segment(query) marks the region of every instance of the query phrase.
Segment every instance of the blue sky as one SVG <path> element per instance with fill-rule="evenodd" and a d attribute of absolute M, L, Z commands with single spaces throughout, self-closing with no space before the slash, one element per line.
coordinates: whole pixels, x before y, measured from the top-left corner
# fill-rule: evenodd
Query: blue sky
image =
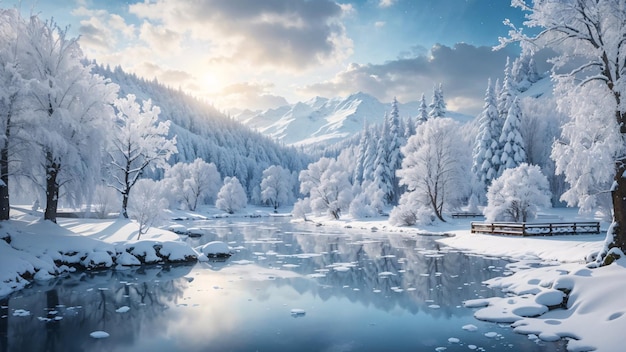
<path fill-rule="evenodd" d="M 328 97 L 345 96 L 357 91 L 368 92 L 384 102 L 396 97 L 402 102 L 420 99 L 422 92 L 429 100 L 434 85 L 442 83 L 449 109 L 475 115 L 480 109 L 487 79 L 501 77 L 506 57 L 516 55 L 516 47 L 493 53 L 491 49 L 508 30 L 501 22 L 507 17 L 517 24 L 523 23 L 523 12 L 511 7 L 506 0 L 178 0 L 113 1 L 105 0 L 22 0 L 20 7 L 26 14 L 32 10 L 44 18 L 53 17 L 62 26 L 69 25 L 71 35 L 81 35 L 80 43 L 86 55 L 102 63 L 121 66 L 127 71 L 183 89 L 224 109 L 263 109 L 309 99 L 317 95 Z M 14 2 L 0 2 L 5 7 L 15 6 Z"/>

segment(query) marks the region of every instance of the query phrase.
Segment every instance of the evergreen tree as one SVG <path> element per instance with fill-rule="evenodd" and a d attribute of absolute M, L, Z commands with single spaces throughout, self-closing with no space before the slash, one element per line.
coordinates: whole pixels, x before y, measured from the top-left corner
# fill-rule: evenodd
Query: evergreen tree
<path fill-rule="evenodd" d="M 367 149 L 369 141 L 368 140 L 369 136 L 367 122 L 364 118 L 364 125 L 358 147 L 357 155 L 356 164 L 353 177 L 353 184 L 359 185 L 363 182 L 364 174 L 364 165 L 365 165 Z"/>
<path fill-rule="evenodd" d="M 446 111 L 446 105 L 444 100 L 443 93 L 442 84 L 438 84 L 440 85 L 433 87 L 433 95 L 431 104 L 428 106 L 430 107 L 429 118 L 436 118 L 445 117 Z"/>
<path fill-rule="evenodd" d="M 363 163 L 363 173 L 362 177 L 363 181 L 374 181 L 374 174 L 376 158 L 377 150 L 377 144 L 375 141 L 379 139 L 379 136 L 375 128 L 370 127 L 366 132 L 367 135 L 366 140 L 365 153 Z"/>
<path fill-rule="evenodd" d="M 497 176 L 500 167 L 500 163 L 494 163 L 493 156 L 497 154 L 501 132 L 500 118 L 497 111 L 495 95 L 490 78 L 485 94 L 483 110 L 479 116 L 479 131 L 474 146 L 472 171 L 480 182 L 484 185 L 485 190 Z"/>
<path fill-rule="evenodd" d="M 391 172 L 389 160 L 389 150 L 387 149 L 390 144 L 389 139 L 389 119 L 385 116 L 381 133 L 376 146 L 376 158 L 374 164 L 374 183 L 384 192 L 387 203 L 390 201 L 390 197 L 393 192 L 391 176 Z"/>
<path fill-rule="evenodd" d="M 499 142 L 502 147 L 502 151 L 500 161 L 502 166 L 501 168 L 500 175 L 506 169 L 514 168 L 526 162 L 526 154 L 523 145 L 523 140 L 520 131 L 521 119 L 522 115 L 518 99 L 515 97 L 511 105 L 500 136 Z"/>
<path fill-rule="evenodd" d="M 402 137 L 402 131 L 400 128 L 400 122 L 397 98 L 396 100 L 395 96 L 392 102 L 391 111 L 388 116 L 389 122 L 389 145 L 387 146 L 390 175 L 389 176 L 391 184 L 391 189 L 392 191 L 388 196 L 390 204 L 396 204 L 399 198 L 400 190 L 399 182 L 396 176 L 396 171 L 401 168 L 402 162 L 402 155 L 400 149 L 405 143 L 404 139 Z"/>
<path fill-rule="evenodd" d="M 420 103 L 418 111 L 418 114 L 416 118 L 416 129 L 421 124 L 428 120 L 429 115 L 428 114 L 428 109 L 427 111 L 428 106 L 426 103 L 425 96 L 423 93 L 421 96 Z"/>
<path fill-rule="evenodd" d="M 513 100 L 516 95 L 515 92 L 516 91 L 513 85 L 513 79 L 511 76 L 511 72 L 510 61 L 507 56 L 507 59 L 504 71 L 504 79 L 502 85 L 498 94 L 499 94 L 497 104 L 499 116 L 504 120 L 507 117 L 509 109 Z"/>

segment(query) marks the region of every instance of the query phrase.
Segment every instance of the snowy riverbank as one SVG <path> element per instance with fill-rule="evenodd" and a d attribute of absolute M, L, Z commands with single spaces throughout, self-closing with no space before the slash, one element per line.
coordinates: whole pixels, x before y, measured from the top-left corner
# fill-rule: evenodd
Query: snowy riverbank
<path fill-rule="evenodd" d="M 603 233 L 596 235 L 569 235 L 546 237 L 518 237 L 470 234 L 469 226 L 470 219 L 452 219 L 448 222 L 422 228 L 393 228 L 380 221 L 325 221 L 314 219 L 326 226 L 332 226 L 367 229 L 391 233 L 418 234 L 422 233 L 447 235 L 436 240 L 440 243 L 472 254 L 506 258 L 511 260 L 504 275 L 486 282 L 489 286 L 502 289 L 508 296 L 503 298 L 488 297 L 465 302 L 466 307 L 475 309 L 475 317 L 481 320 L 510 324 L 515 331 L 527 335 L 531 339 L 553 341 L 563 338 L 568 339 L 567 351 L 604 351 L 609 352 L 623 350 L 623 328 L 626 324 L 626 316 L 622 297 L 626 291 L 626 257 L 609 266 L 590 270 L 585 266 L 584 259 L 588 254 L 601 248 L 605 237 Z M 550 209 L 542 221 L 550 222 L 582 220 L 591 220 L 587 217 L 577 214 L 575 209 Z M 601 223 L 602 231 L 606 231 L 608 223 Z"/>
<path fill-rule="evenodd" d="M 507 293 L 505 298 L 481 298 L 465 302 L 467 307 L 474 310 L 478 319 L 511 324 L 517 332 L 528 334 L 531 339 L 553 340 L 568 337 L 568 351 L 621 351 L 621 331 L 626 322 L 621 296 L 626 290 L 626 259 L 622 259 L 610 266 L 596 269 L 586 269 L 583 257 L 602 246 L 604 235 L 577 235 L 545 237 L 513 237 L 469 234 L 469 223 L 474 219 L 451 219 L 447 222 L 424 227 L 394 227 L 388 225 L 385 217 L 365 220 L 353 220 L 346 218 L 337 221 L 322 217 L 313 217 L 311 224 L 344 229 L 348 232 L 370 233 L 371 237 L 400 235 L 404 236 L 435 235 L 439 243 L 476 255 L 503 257 L 511 260 L 503 277 L 492 279 L 486 283 Z M 12 210 L 12 221 L 1 224 L 0 238 L 11 238 L 0 242 L 0 297 L 28 285 L 29 280 L 45 280 L 61 273 L 79 268 L 114 268 L 122 271 L 126 266 L 143 263 L 191 260 L 204 260 L 205 256 L 182 241 L 180 235 L 168 230 L 182 226 L 179 221 L 171 221 L 160 229 L 154 228 L 137 240 L 137 224 L 129 220 L 117 219 L 106 220 L 59 218 L 58 225 L 42 221 L 40 214 L 32 214 L 28 211 Z M 199 213 L 169 213 L 171 219 L 210 219 L 230 216 L 210 208 Z M 557 209 L 542 215 L 549 221 L 590 220 L 581 218 L 573 209 Z M 272 215 L 267 208 L 250 209 L 232 217 L 255 217 Z M 603 230 L 609 225 L 603 222 Z"/>

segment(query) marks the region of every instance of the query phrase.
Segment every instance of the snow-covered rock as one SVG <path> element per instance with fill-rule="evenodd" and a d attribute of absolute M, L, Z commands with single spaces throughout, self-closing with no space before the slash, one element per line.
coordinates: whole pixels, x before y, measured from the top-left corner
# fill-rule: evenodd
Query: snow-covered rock
<path fill-rule="evenodd" d="M 209 258 L 222 258 L 231 256 L 231 252 L 229 246 L 225 243 L 221 241 L 213 241 L 198 247 L 195 249 Z"/>

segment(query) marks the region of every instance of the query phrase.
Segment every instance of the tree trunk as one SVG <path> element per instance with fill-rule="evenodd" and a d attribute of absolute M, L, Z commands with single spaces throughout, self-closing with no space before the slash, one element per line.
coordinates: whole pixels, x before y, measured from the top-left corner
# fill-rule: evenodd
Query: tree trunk
<path fill-rule="evenodd" d="M 9 141 L 11 137 L 10 135 L 11 113 L 11 107 L 9 107 L 9 112 L 7 115 L 5 130 L 5 135 L 6 139 L 4 145 L 0 151 L 0 179 L 2 183 L 0 186 L 0 221 L 9 220 L 10 216 L 9 184 Z"/>
<path fill-rule="evenodd" d="M 0 150 L 0 179 L 1 183 L 0 188 L 0 221 L 5 220 L 9 220 L 10 214 L 9 187 L 9 181 L 8 154 L 8 144 L 4 144 L 6 145 Z"/>
<path fill-rule="evenodd" d="M 624 178 L 626 175 L 626 164 L 622 161 L 617 161 L 616 166 L 615 183 L 611 192 L 613 209 L 613 220 L 612 233 L 607 234 L 608 249 L 616 247 L 622 250 L 626 254 L 626 179 Z M 612 261 L 614 258 L 609 259 L 612 256 L 607 256 L 604 260 Z"/>
<path fill-rule="evenodd" d="M 49 162 L 47 167 L 46 178 L 47 176 L 46 185 L 46 207 L 44 215 L 44 220 L 49 220 L 56 223 L 58 204 L 59 186 L 57 182 L 57 178 L 60 167 L 59 163 L 53 162 Z M 48 154 L 48 161 L 53 158 Z"/>
<path fill-rule="evenodd" d="M 130 192 L 126 191 L 122 193 L 123 200 L 122 198 L 122 204 L 121 215 L 125 218 L 127 219 L 128 217 L 127 207 L 128 205 L 129 193 Z"/>

